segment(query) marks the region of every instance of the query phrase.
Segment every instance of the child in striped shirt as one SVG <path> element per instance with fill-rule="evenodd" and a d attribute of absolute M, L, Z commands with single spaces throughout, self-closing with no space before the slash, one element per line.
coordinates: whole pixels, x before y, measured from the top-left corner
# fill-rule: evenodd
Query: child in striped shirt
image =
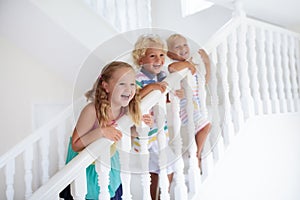
<path fill-rule="evenodd" d="M 211 125 L 207 118 L 201 112 L 200 108 L 201 104 L 199 96 L 199 78 L 202 78 L 197 75 L 195 65 L 191 60 L 190 53 L 190 48 L 185 37 L 179 34 L 173 34 L 167 39 L 168 51 L 167 56 L 171 58 L 174 62 L 169 65 L 168 69 L 170 73 L 186 68 L 190 69 L 193 75 L 195 82 L 194 80 L 191 86 L 193 93 L 193 98 L 194 114 L 193 112 L 195 127 L 195 139 L 197 146 L 197 154 L 196 154 L 199 162 L 198 163 L 201 170 L 201 153 L 206 139 L 210 131 Z M 203 49 L 200 49 L 198 52 L 200 55 L 205 66 L 206 72 L 205 80 L 207 84 L 209 80 L 210 70 L 210 64 L 209 57 Z M 187 116 L 186 104 L 186 100 L 184 97 L 180 102 L 180 115 L 183 127 L 187 125 L 188 121 Z"/>

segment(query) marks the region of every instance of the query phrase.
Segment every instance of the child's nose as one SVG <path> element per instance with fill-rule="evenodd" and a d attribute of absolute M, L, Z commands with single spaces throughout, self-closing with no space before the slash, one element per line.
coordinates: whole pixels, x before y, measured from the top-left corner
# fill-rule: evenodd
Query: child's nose
<path fill-rule="evenodd" d="M 156 62 L 160 63 L 163 62 L 164 59 L 162 57 L 158 56 L 157 58 L 156 56 Z"/>

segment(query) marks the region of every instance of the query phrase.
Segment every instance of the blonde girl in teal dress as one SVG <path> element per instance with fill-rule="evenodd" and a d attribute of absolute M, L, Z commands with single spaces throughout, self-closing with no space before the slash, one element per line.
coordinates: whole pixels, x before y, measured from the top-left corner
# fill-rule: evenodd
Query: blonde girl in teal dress
<path fill-rule="evenodd" d="M 70 141 L 67 158 L 67 163 L 71 160 L 81 151 L 87 146 L 100 138 L 104 137 L 116 142 L 122 138 L 122 134 L 120 130 L 116 129 L 116 121 L 125 114 L 131 116 L 133 122 L 138 125 L 142 118 L 140 108 L 140 98 L 136 91 L 135 72 L 131 65 L 123 62 L 115 61 L 105 66 L 102 71 L 101 74 L 91 90 L 86 93 L 87 100 L 91 102 L 83 108 L 80 115 Z M 109 190 L 111 199 L 121 199 L 122 193 L 122 188 L 120 176 L 119 155 L 117 150 L 111 157 L 111 165 Z M 100 189 L 98 185 L 98 176 L 95 170 L 95 165 L 91 164 L 86 170 L 87 182 L 88 189 L 86 195 L 86 199 L 98 199 Z M 66 199 L 71 199 L 69 192 L 64 191 L 59 196 Z M 147 124 L 151 123 L 151 119 L 147 116 L 143 116 L 143 121 Z"/>

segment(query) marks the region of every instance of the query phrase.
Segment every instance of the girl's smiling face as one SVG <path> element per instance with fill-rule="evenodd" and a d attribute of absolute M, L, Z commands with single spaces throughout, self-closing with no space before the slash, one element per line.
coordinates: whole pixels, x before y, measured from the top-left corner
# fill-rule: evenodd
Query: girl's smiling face
<path fill-rule="evenodd" d="M 163 65 L 165 61 L 165 51 L 162 50 L 164 49 L 154 48 L 147 48 L 146 53 L 145 51 L 145 56 L 140 59 L 140 65 L 142 65 L 144 69 L 148 71 L 150 73 L 156 75 L 160 73 L 162 69 Z"/>
<path fill-rule="evenodd" d="M 127 68 L 122 67 L 114 72 L 111 78 L 108 82 L 109 83 L 103 82 L 103 86 L 108 94 L 108 99 L 111 103 L 111 106 L 123 107 L 127 106 L 134 96 L 136 92 L 135 73 L 133 69 Z"/>
<path fill-rule="evenodd" d="M 187 43 L 187 40 L 184 38 L 178 37 L 180 38 L 178 38 L 172 42 L 169 48 L 169 51 L 176 54 L 180 56 L 186 60 L 190 57 L 190 49 Z"/>

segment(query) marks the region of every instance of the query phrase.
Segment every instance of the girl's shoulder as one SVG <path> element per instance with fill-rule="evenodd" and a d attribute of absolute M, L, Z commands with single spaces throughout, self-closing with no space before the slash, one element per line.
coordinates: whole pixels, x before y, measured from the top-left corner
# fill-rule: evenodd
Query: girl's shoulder
<path fill-rule="evenodd" d="M 94 103 L 90 103 L 88 104 L 83 108 L 82 112 L 85 113 L 92 114 L 96 114 L 95 104 Z"/>

